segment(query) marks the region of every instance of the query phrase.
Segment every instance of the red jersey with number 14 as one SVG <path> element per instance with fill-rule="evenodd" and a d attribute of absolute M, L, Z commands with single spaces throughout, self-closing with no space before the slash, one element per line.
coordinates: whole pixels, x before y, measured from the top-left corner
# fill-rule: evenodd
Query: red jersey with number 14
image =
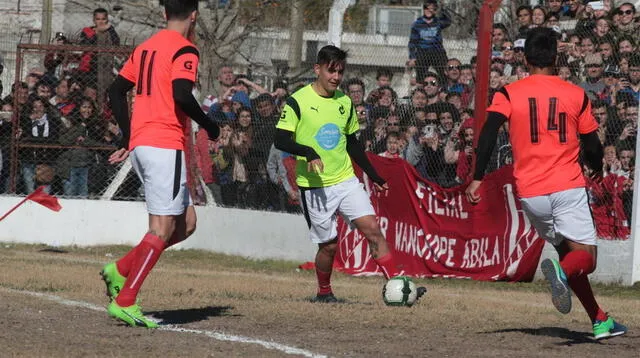
<path fill-rule="evenodd" d="M 197 73 L 199 54 L 193 44 L 176 31 L 168 30 L 161 30 L 136 48 L 121 70 L 120 75 L 135 84 L 135 94 L 131 122 L 130 151 L 137 146 L 150 146 L 160 148 L 184 150 L 185 138 L 184 127 L 188 118 L 175 104 L 173 97 L 172 81 L 178 79 L 186 79 L 195 82 Z"/>
<path fill-rule="evenodd" d="M 578 159 L 580 148 L 579 134 L 587 134 L 597 129 L 598 125 L 591 113 L 591 104 L 584 90 L 555 76 L 533 75 L 506 86 L 494 96 L 492 103 L 487 111 L 500 113 L 508 118 L 510 139 L 514 158 L 514 174 L 518 192 L 521 197 L 533 197 L 585 186 L 585 182 Z"/>

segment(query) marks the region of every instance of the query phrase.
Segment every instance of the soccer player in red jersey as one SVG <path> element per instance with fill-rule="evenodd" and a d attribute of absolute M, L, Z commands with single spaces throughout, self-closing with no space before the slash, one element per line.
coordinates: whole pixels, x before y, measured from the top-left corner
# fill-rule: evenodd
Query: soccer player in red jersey
<path fill-rule="evenodd" d="M 165 249 L 187 238 L 195 230 L 196 216 L 186 183 L 187 174 L 185 162 L 185 127 L 190 117 L 207 131 L 212 141 L 218 137 L 219 127 L 202 112 L 192 92 L 197 73 L 199 53 L 191 41 L 198 13 L 198 0 L 166 0 L 164 4 L 167 23 L 166 29 L 162 30 L 137 47 L 110 88 L 109 93 L 114 115 L 123 133 L 123 147 L 112 154 L 109 159 L 112 164 L 120 162 L 130 156 L 133 167 L 144 185 L 145 199 L 149 216 L 149 229 L 139 244 L 117 261 L 108 264 L 100 271 L 111 300 L 107 310 L 110 315 L 131 325 L 152 328 L 157 327 L 157 323 L 144 316 L 135 301 L 143 282 Z M 127 93 L 135 86 L 135 99 L 130 121 L 127 107 Z"/>
<path fill-rule="evenodd" d="M 601 179 L 603 150 L 597 134 L 598 125 L 591 113 L 591 104 L 584 90 L 557 77 L 554 73 L 557 50 L 556 32 L 547 28 L 537 28 L 530 31 L 525 42 L 525 57 L 531 73 L 529 77 L 505 86 L 496 93 L 488 110 L 488 117 L 479 137 L 474 178 L 466 190 L 467 199 L 474 204 L 481 200 L 479 191 L 486 167 L 496 142 L 498 130 L 505 121 L 509 121 L 509 131 L 514 157 L 514 174 L 517 188 L 524 211 L 540 236 L 555 246 L 560 260 L 546 259 L 541 264 L 541 269 L 551 286 L 552 302 L 561 313 L 568 313 L 571 309 L 571 289 L 578 298 L 591 318 L 595 338 L 599 339 L 625 334 L 628 328 L 616 322 L 601 309 L 595 300 L 587 275 L 595 270 L 597 254 L 596 233 L 590 210 L 585 181 L 578 159 L 582 141 L 586 164 L 592 169 L 596 180 Z"/>

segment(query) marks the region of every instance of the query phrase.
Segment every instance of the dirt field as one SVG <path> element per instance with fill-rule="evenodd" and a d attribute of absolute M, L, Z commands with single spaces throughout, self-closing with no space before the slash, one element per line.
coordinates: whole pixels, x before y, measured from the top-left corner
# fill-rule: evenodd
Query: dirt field
<path fill-rule="evenodd" d="M 333 291 L 348 302 L 340 304 L 313 304 L 306 301 L 315 290 L 315 278 L 312 272 L 296 272 L 295 263 L 251 262 L 209 253 L 190 251 L 165 253 L 141 292 L 142 308 L 164 323 L 161 329 L 154 330 L 126 327 L 107 317 L 103 284 L 98 275 L 101 265 L 124 253 L 123 247 L 83 249 L 49 250 L 44 247 L 0 244 L 0 301 L 2 305 L 0 342 L 1 356 L 46 357 L 131 357 L 135 356 L 198 357 L 219 356 L 232 357 L 333 356 L 362 357 L 635 357 L 640 356 L 640 295 L 632 290 L 620 290 L 618 295 L 598 295 L 603 307 L 631 329 L 628 335 L 599 342 L 591 340 L 591 328 L 586 315 L 575 299 L 573 312 L 564 316 L 555 311 L 541 283 L 510 285 L 506 284 L 432 280 L 419 281 L 430 289 L 426 296 L 412 308 L 386 308 L 381 299 L 382 278 L 357 278 L 336 274 Z"/>

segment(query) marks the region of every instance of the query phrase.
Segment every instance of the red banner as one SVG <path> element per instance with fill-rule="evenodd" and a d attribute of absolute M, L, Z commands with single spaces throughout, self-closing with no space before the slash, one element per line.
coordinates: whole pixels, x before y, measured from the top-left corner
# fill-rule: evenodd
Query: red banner
<path fill-rule="evenodd" d="M 484 180 L 481 190 L 482 199 L 476 207 L 469 204 L 464 195 L 465 186 L 446 189 L 422 179 L 413 167 L 404 160 L 383 158 L 375 155 L 368 155 L 380 175 L 388 180 L 390 188 L 387 193 L 374 193 L 371 183 L 365 175 L 364 182 L 378 216 L 379 223 L 397 262 L 402 264 L 405 274 L 415 277 L 447 277 L 486 280 L 531 281 L 534 275 L 544 244 L 530 224 L 521 208 L 514 192 L 514 181 L 511 167 L 505 167 L 487 176 Z M 340 270 L 353 275 L 380 274 L 377 266 L 368 253 L 368 246 L 364 236 L 350 228 L 344 221 L 339 221 L 339 247 L 334 265 Z"/>

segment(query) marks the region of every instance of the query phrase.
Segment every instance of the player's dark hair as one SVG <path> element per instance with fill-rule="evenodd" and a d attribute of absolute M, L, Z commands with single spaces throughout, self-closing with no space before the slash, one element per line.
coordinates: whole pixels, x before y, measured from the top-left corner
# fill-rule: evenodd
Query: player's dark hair
<path fill-rule="evenodd" d="M 329 65 L 333 63 L 345 63 L 347 56 L 347 52 L 342 50 L 335 46 L 331 45 L 327 45 L 322 47 L 318 53 L 317 56 L 316 64 L 321 65 L 325 64 Z"/>
<path fill-rule="evenodd" d="M 194 11 L 198 11 L 198 0 L 165 0 L 164 4 L 167 20 L 183 20 L 187 19 L 190 14 Z"/>
<path fill-rule="evenodd" d="M 557 53 L 557 32 L 552 29 L 544 27 L 539 27 L 530 30 L 525 41 L 525 57 L 530 66 L 540 68 L 553 67 L 556 61 Z"/>
<path fill-rule="evenodd" d="M 93 15 L 95 18 L 95 15 L 99 14 L 103 14 L 108 15 L 108 10 L 107 10 L 104 8 L 97 8 L 93 11 Z"/>

